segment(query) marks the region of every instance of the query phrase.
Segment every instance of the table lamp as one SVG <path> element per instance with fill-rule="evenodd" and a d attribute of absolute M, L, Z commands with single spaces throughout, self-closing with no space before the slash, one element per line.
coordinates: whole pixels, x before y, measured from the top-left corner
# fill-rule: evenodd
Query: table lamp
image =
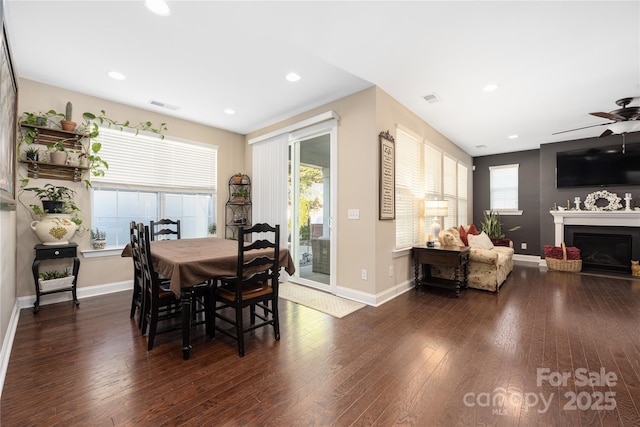
<path fill-rule="evenodd" d="M 430 230 L 429 233 L 432 237 L 434 241 L 437 240 L 439 234 L 441 230 L 441 226 L 439 222 L 439 217 L 444 217 L 448 216 L 448 202 L 445 200 L 434 200 L 430 201 L 425 201 L 425 216 L 433 216 L 433 221 L 430 226 Z M 426 240 L 431 241 L 431 238 Z"/>

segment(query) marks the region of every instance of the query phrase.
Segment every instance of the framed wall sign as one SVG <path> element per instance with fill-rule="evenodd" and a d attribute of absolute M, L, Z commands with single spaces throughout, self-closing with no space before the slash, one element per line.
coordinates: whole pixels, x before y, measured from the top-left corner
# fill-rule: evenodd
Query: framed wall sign
<path fill-rule="evenodd" d="M 395 144 L 394 137 L 387 131 L 379 133 L 379 147 L 380 151 L 379 156 L 379 220 L 386 220 L 395 219 Z"/>
<path fill-rule="evenodd" d="M 17 116 L 16 112 L 17 104 L 17 84 L 12 64 L 4 24 L 0 30 L 0 35 L 2 39 L 0 42 L 0 98 L 2 102 L 0 104 L 0 208 L 12 210 L 15 206 L 16 191 L 15 187 L 16 165 L 16 134 Z"/>

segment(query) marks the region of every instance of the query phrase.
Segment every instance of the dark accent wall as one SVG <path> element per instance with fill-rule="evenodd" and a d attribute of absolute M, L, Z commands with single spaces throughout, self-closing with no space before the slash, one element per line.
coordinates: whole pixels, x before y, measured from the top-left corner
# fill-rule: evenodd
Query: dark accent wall
<path fill-rule="evenodd" d="M 588 187 L 557 189 L 555 184 L 556 152 L 622 144 L 622 135 L 612 135 L 604 138 L 591 138 L 547 144 L 542 144 L 540 150 L 533 150 L 478 157 L 474 158 L 474 170 L 473 191 L 474 196 L 473 213 L 473 221 L 478 227 L 482 221 L 482 212 L 489 208 L 489 166 L 519 163 L 519 208 L 524 211 L 522 216 L 501 216 L 505 230 L 516 225 L 523 226 L 519 231 L 504 233 L 514 241 L 515 253 L 543 256 L 543 245 L 554 245 L 554 224 L 550 210 L 555 206 L 566 206 L 568 200 L 573 204 L 574 197 L 579 196 L 583 202 L 588 194 L 603 189 L 618 194 L 622 199 L 627 191 L 632 194 L 632 207 L 640 206 L 640 186 Z M 626 144 L 640 143 L 640 132 L 626 135 Z M 520 249 L 522 241 L 527 243 L 528 250 Z"/>
<path fill-rule="evenodd" d="M 496 155 L 477 157 L 473 159 L 474 168 L 473 175 L 473 223 L 479 228 L 483 220 L 483 212 L 490 208 L 490 197 L 489 186 L 490 178 L 489 167 L 510 164 L 519 164 L 519 197 L 518 204 L 523 213 L 519 216 L 512 216 L 502 215 L 501 220 L 506 237 L 512 239 L 516 254 L 540 255 L 540 218 L 539 214 L 540 196 L 540 173 L 539 150 L 523 151 Z M 511 232 L 507 230 L 516 226 L 522 226 L 519 230 Z M 527 243 L 527 249 L 521 249 L 521 243 Z"/>
<path fill-rule="evenodd" d="M 555 203 L 559 206 L 566 206 L 567 200 L 573 203 L 574 198 L 579 195 L 583 202 L 587 195 L 595 191 L 605 189 L 610 192 L 616 193 L 622 199 L 627 191 L 632 194 L 632 206 L 640 206 L 640 186 L 591 187 L 569 188 L 557 189 L 555 185 L 556 152 L 562 151 L 614 145 L 618 143 L 622 146 L 622 135 L 613 135 L 602 138 L 591 138 L 548 144 L 542 144 L 540 150 L 540 162 L 541 166 L 540 181 L 541 194 L 540 205 L 540 214 L 541 238 L 542 244 L 554 244 L 554 228 L 553 217 L 549 212 Z M 636 132 L 626 135 L 626 144 L 640 143 L 640 133 Z M 621 201 L 624 207 L 624 200 Z"/>

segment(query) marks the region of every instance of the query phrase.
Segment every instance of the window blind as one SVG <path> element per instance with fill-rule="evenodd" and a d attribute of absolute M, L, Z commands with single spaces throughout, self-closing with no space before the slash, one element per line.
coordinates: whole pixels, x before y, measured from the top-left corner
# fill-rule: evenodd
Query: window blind
<path fill-rule="evenodd" d="M 396 143 L 396 188 L 396 248 L 402 248 L 411 246 L 420 242 L 421 203 L 423 203 L 424 192 L 423 179 L 421 171 L 422 157 L 422 142 L 397 128 Z"/>
<path fill-rule="evenodd" d="M 518 176 L 519 164 L 512 164 L 510 165 L 505 165 L 489 167 L 490 173 L 490 210 L 518 210 Z"/>
<path fill-rule="evenodd" d="M 443 197 L 448 203 L 448 216 L 444 220 L 443 229 L 455 226 L 457 226 L 457 182 L 457 161 L 446 155 L 443 158 Z"/>
<path fill-rule="evenodd" d="M 458 218 L 458 224 L 463 225 L 469 224 L 467 216 L 468 200 L 468 192 L 467 188 L 468 174 L 468 168 L 459 162 L 457 165 L 457 194 L 458 206 L 457 210 Z"/>
<path fill-rule="evenodd" d="M 100 128 L 100 134 L 97 139 L 102 145 L 99 156 L 108 163 L 109 167 L 104 176 L 91 178 L 92 185 L 96 187 L 146 188 L 158 191 L 170 189 L 186 192 L 216 192 L 217 162 L 217 146 L 195 142 L 186 142 L 170 138 L 160 139 L 157 135 L 137 134 L 131 131 L 106 128 Z"/>

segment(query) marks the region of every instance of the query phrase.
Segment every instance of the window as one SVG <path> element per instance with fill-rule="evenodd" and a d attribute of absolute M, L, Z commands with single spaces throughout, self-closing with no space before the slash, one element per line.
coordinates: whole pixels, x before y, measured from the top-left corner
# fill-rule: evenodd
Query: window
<path fill-rule="evenodd" d="M 104 177 L 92 177 L 92 216 L 91 227 L 107 231 L 107 245 L 121 246 L 129 242 L 129 225 L 132 220 L 148 224 L 151 219 L 168 218 L 181 220 L 181 235 L 186 238 L 207 236 L 209 225 L 215 223 L 217 146 L 166 138 L 162 140 L 157 137 L 104 128 L 100 132 L 99 142 L 103 144 L 99 155 L 110 165 Z"/>
<path fill-rule="evenodd" d="M 501 213 L 521 213 L 518 209 L 518 176 L 519 164 L 511 164 L 507 165 L 495 166 L 489 167 L 490 173 L 490 209 Z"/>
<path fill-rule="evenodd" d="M 427 229 L 433 218 L 423 218 L 423 205 L 425 200 L 446 200 L 448 204 L 448 215 L 442 224 L 442 229 L 467 223 L 468 191 L 468 168 L 456 159 L 399 129 L 398 128 L 396 142 L 396 248 L 406 248 L 422 241 L 421 230 Z"/>
<path fill-rule="evenodd" d="M 402 248 L 411 246 L 420 242 L 421 205 L 424 199 L 424 191 L 422 171 L 422 142 L 398 129 L 396 141 L 396 182 L 395 186 L 396 192 L 396 248 Z"/>

